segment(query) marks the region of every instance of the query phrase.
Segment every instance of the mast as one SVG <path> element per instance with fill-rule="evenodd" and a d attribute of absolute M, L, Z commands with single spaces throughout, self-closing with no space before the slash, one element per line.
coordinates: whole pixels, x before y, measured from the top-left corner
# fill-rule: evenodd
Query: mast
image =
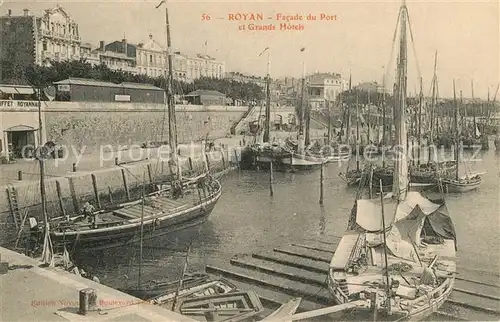
<path fill-rule="evenodd" d="M 265 111 L 266 115 L 264 131 L 263 139 L 263 143 L 270 142 L 270 120 L 271 116 L 270 109 L 270 87 L 271 83 L 270 72 L 270 53 L 269 48 L 266 48 L 266 49 L 268 53 L 267 70 L 266 85 L 266 109 Z"/>
<path fill-rule="evenodd" d="M 463 101 L 462 90 L 460 90 L 460 109 L 461 109 L 463 113 L 461 116 L 461 121 L 462 119 L 461 126 L 461 133 L 464 137 L 466 135 L 467 127 L 467 114 L 465 106 L 463 105 Z"/>
<path fill-rule="evenodd" d="M 472 102 L 472 107 L 473 121 L 473 125 L 474 137 L 475 137 L 477 132 L 476 131 L 476 113 L 475 109 L 474 94 L 473 80 L 471 80 L 471 84 Z"/>
<path fill-rule="evenodd" d="M 457 166 L 456 169 L 456 180 L 460 179 L 459 178 L 458 174 L 459 152 L 459 139 L 458 118 L 458 106 L 456 97 L 455 84 L 455 80 L 453 80 L 453 85 L 454 105 L 454 116 L 455 136 L 455 158 Z"/>
<path fill-rule="evenodd" d="M 141 215 L 140 236 L 140 256 L 139 260 L 138 281 L 138 288 L 140 291 L 141 287 L 142 268 L 143 254 L 143 237 L 144 217 L 144 207 L 145 199 L 144 201 L 145 194 L 144 190 L 145 180 L 145 175 L 143 172 L 143 178 L 141 196 Z"/>
<path fill-rule="evenodd" d="M 351 120 L 350 107 L 349 100 L 346 105 L 347 111 L 347 126 L 346 130 L 347 130 L 346 140 L 346 144 L 348 145 L 350 144 L 351 128 Z M 350 73 L 349 84 L 349 94 L 351 94 L 351 84 L 352 76 Z"/>
<path fill-rule="evenodd" d="M 417 141 L 418 147 L 417 154 L 418 152 L 417 159 L 417 164 L 420 165 L 420 160 L 421 140 L 421 114 L 423 102 L 423 91 L 422 78 L 420 78 L 420 97 L 418 109 L 418 116 L 417 123 L 418 121 L 417 136 Z"/>
<path fill-rule="evenodd" d="M 299 135 L 298 142 L 299 152 L 303 152 L 305 143 L 303 140 L 304 140 L 305 130 L 305 61 L 303 61 L 303 69 L 301 92 L 301 113 L 299 131 Z"/>
<path fill-rule="evenodd" d="M 385 272 L 387 293 L 386 302 L 387 300 L 386 306 L 388 310 L 388 314 L 390 315 L 391 308 L 390 295 L 391 288 L 390 283 L 390 278 L 388 268 L 387 246 L 386 239 L 386 228 L 385 224 L 384 205 L 383 195 L 381 192 L 380 196 L 381 204 L 382 222 L 383 234 L 384 250 Z M 383 191 L 382 181 L 381 179 L 379 183 L 380 187 L 380 191 Z"/>
<path fill-rule="evenodd" d="M 359 165 L 359 94 L 357 90 L 356 91 L 356 168 L 358 172 L 360 168 Z"/>
<path fill-rule="evenodd" d="M 370 133 L 371 129 L 370 114 L 370 103 L 371 105 L 370 98 L 370 88 L 368 91 L 368 97 L 367 114 L 367 125 L 368 129 L 367 136 L 367 145 L 371 144 L 370 143 Z"/>
<path fill-rule="evenodd" d="M 385 74 L 384 72 L 383 82 L 383 86 L 382 107 L 382 120 L 383 118 L 382 125 L 383 125 L 382 130 L 382 149 L 383 147 L 382 156 L 382 167 L 385 167 L 385 153 L 384 149 L 386 148 L 386 105 L 385 90 L 386 92 L 385 86 L 386 88 L 385 81 Z"/>
<path fill-rule="evenodd" d="M 177 167 L 177 171 L 178 179 L 180 179 L 180 166 L 178 161 L 177 148 L 177 138 L 176 123 L 175 108 L 173 90 L 173 71 L 172 50 L 170 28 L 168 11 L 168 7 L 166 5 L 165 10 L 166 38 L 167 46 L 168 71 L 168 75 L 166 83 L 168 115 L 169 127 L 169 136 L 170 156 L 170 160 L 172 160 Z M 166 1 L 162 1 L 156 8 L 159 8 Z"/>
<path fill-rule="evenodd" d="M 327 140 L 327 144 L 330 145 L 331 139 L 332 126 L 331 119 L 330 105 L 330 101 L 326 100 L 326 105 L 328 113 L 328 127 Z"/>
<path fill-rule="evenodd" d="M 395 159 L 395 170 L 393 178 L 393 195 L 400 201 L 405 199 L 408 183 L 407 147 L 406 118 L 406 105 L 407 83 L 407 32 L 406 30 L 407 8 L 404 0 L 400 10 L 400 17 L 401 21 L 400 28 L 400 44 L 397 71 L 397 77 L 395 99 L 395 106 L 394 113 L 395 117 L 396 143 L 400 150 L 399 154 Z"/>
<path fill-rule="evenodd" d="M 436 107 L 436 91 L 437 75 L 436 71 L 437 67 L 437 51 L 435 52 L 434 63 L 434 72 L 432 82 L 432 91 L 430 116 L 429 121 L 430 119 L 430 130 L 429 141 L 431 142 L 427 142 L 428 146 L 428 164 L 431 160 L 431 146 L 433 145 L 434 141 L 434 135 L 433 130 L 434 118 L 438 119 L 438 117 Z M 436 132 L 437 132 L 437 122 L 436 124 Z M 436 137 L 437 137 L 437 133 L 436 133 Z"/>

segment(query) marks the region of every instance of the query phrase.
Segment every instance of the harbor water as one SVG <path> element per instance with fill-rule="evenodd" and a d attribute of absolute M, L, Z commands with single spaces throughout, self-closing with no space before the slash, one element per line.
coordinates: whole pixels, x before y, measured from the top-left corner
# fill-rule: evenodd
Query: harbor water
<path fill-rule="evenodd" d="M 142 261 L 140 261 L 141 247 L 136 245 L 82 254 L 77 259 L 85 270 L 97 275 L 102 283 L 117 288 L 137 286 L 139 279 L 143 282 L 155 279 L 175 280 L 180 278 L 188 246 L 191 245 L 188 260 L 188 271 L 204 270 L 205 265 L 220 262 L 226 262 L 235 255 L 261 251 L 289 243 L 332 236 L 341 236 L 345 230 L 349 214 L 353 205 L 356 191 L 347 187 L 337 174 L 346 170 L 346 163 L 326 165 L 324 171 L 324 205 L 319 205 L 320 187 L 320 171 L 304 173 L 274 173 L 273 187 L 274 195 L 270 198 L 269 173 L 249 171 L 233 172 L 222 179 L 223 194 L 207 222 L 199 226 L 167 236 L 160 240 L 144 241 L 142 249 Z M 459 266 L 480 272 L 487 272 L 496 276 L 500 270 L 499 243 L 500 215 L 499 200 L 500 172 L 500 155 L 492 149 L 477 154 L 475 162 L 469 162 L 466 167 L 469 172 L 486 172 L 480 189 L 466 194 L 447 194 L 446 198 L 449 211 L 454 222 L 457 235 Z M 461 172 L 465 172 L 465 166 L 461 165 Z"/>

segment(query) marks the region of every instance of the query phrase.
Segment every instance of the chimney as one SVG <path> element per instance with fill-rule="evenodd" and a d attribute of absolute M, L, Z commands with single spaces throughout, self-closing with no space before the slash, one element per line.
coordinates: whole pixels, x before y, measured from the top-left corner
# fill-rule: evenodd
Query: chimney
<path fill-rule="evenodd" d="M 122 39 L 122 49 L 124 54 L 127 55 L 127 41 L 126 39 Z"/>
<path fill-rule="evenodd" d="M 102 53 L 103 52 L 105 51 L 104 46 L 105 48 L 105 42 L 101 40 L 100 43 L 100 45 L 99 49 Z"/>
<path fill-rule="evenodd" d="M 29 16 L 29 9 L 23 9 L 24 13 L 24 16 Z"/>
<path fill-rule="evenodd" d="M 7 14 L 10 18 L 12 11 L 11 9 L 10 9 L 8 9 L 8 14 Z"/>
<path fill-rule="evenodd" d="M 150 40 L 151 39 L 153 39 L 153 37 L 151 33 L 149 35 Z"/>

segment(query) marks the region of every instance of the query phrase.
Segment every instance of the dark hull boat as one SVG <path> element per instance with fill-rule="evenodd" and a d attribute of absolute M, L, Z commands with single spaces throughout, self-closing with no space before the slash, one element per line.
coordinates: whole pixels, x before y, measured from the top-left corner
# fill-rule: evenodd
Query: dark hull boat
<path fill-rule="evenodd" d="M 167 189 L 153 193 L 144 198 L 144 203 L 140 200 L 123 204 L 113 209 L 95 211 L 91 216 L 80 215 L 68 218 L 61 217 L 50 220 L 51 236 L 53 243 L 56 247 L 70 246 L 84 249 L 89 248 L 94 249 L 115 247 L 139 241 L 141 226 L 143 231 L 143 239 L 153 238 L 203 223 L 207 219 L 221 195 L 221 187 L 219 182 L 208 175 L 204 175 L 184 183 L 183 195 L 173 198 L 172 192 Z"/>
<path fill-rule="evenodd" d="M 456 170 L 456 162 L 452 161 L 445 161 L 439 163 L 437 168 L 435 163 L 423 164 L 414 167 L 410 167 L 410 182 L 418 184 L 436 184 L 440 178 L 444 178 L 452 176 Z M 375 169 L 373 175 L 374 182 L 382 181 L 384 187 L 388 187 L 392 186 L 393 181 L 394 169 L 391 167 L 380 167 Z M 438 169 L 439 167 L 439 175 L 437 169 Z"/>

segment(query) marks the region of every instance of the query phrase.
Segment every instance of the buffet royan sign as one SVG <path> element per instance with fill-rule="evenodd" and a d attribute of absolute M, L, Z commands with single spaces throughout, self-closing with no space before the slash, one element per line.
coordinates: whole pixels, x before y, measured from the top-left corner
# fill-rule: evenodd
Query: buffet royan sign
<path fill-rule="evenodd" d="M 0 100 L 0 107 L 39 107 L 39 102 L 37 101 L 23 101 L 5 100 Z"/>

